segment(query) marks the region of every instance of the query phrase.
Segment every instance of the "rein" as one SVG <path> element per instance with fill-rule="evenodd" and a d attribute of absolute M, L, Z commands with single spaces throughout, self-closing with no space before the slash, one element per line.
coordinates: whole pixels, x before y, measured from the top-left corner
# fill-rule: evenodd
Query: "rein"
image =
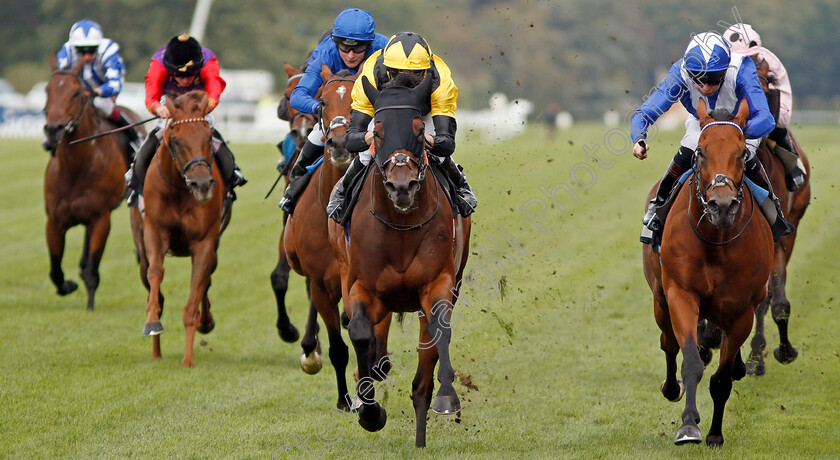
<path fill-rule="evenodd" d="M 77 112 L 68 124 L 63 128 L 68 135 L 74 131 L 80 122 L 85 112 L 90 105 L 92 105 L 93 100 L 92 91 L 89 84 L 83 80 L 80 76 L 73 72 L 68 70 L 58 70 L 52 73 L 51 77 L 57 75 L 70 75 L 76 78 L 80 85 L 84 90 L 86 97 L 85 103 L 81 105 Z"/>
<path fill-rule="evenodd" d="M 212 163 L 203 156 L 198 156 L 186 162 L 181 168 L 181 175 L 188 187 L 192 181 L 185 176 L 193 167 L 200 164 L 205 166 L 212 171 Z M 171 130 L 175 126 L 180 124 L 202 122 L 209 123 L 204 117 L 195 117 L 178 120 L 170 123 L 166 126 Z M 166 140 L 166 136 L 163 136 L 163 143 L 167 150 L 168 150 L 173 161 L 176 166 L 178 165 L 178 161 L 174 153 L 174 149 L 169 144 Z M 166 180 L 171 185 L 176 186 L 167 179 L 165 175 L 162 174 Z M 158 160 L 158 167 L 160 168 L 159 158 Z"/>
<path fill-rule="evenodd" d="M 407 166 L 409 161 L 414 163 L 418 168 L 418 173 L 417 180 L 422 184 L 425 179 L 425 171 L 429 166 L 428 155 L 424 149 L 424 161 L 422 164 L 415 159 L 403 154 L 393 155 L 381 165 L 377 164 L 379 173 L 382 177 L 384 182 L 387 172 L 385 168 L 389 163 L 393 164 L 392 168 L 400 166 Z M 391 228 L 398 231 L 406 231 L 418 229 L 429 223 L 437 214 L 440 204 L 440 187 L 438 187 L 437 179 L 435 177 L 436 201 L 436 205 L 434 210 L 428 218 L 419 224 L 397 224 L 389 222 L 375 212 L 374 205 L 373 186 L 370 187 L 371 214 L 382 223 Z M 396 159 L 398 155 L 405 157 L 405 159 Z"/>
<path fill-rule="evenodd" d="M 323 109 L 324 103 L 322 98 L 319 108 L 319 118 L 318 123 L 325 138 L 328 136 L 332 129 L 342 126 L 349 128 L 349 121 L 343 116 L 338 116 L 332 119 L 327 127 L 324 126 Z M 340 81 L 355 82 L 355 78 L 339 77 L 335 77 L 324 83 L 324 90 L 330 84 L 334 82 Z"/>
<path fill-rule="evenodd" d="M 727 241 L 721 242 L 714 242 L 707 239 L 699 232 L 698 227 L 705 216 L 708 215 L 708 210 L 704 206 L 704 211 L 696 225 L 691 216 L 691 204 L 693 200 L 689 200 L 689 204 L 687 208 L 687 217 L 693 231 L 698 238 L 705 243 L 715 246 L 724 246 L 734 241 L 740 237 L 749 225 L 753 217 L 755 205 L 755 199 L 750 200 L 752 205 L 749 217 L 746 223 L 738 233 Z M 699 181 L 695 179 L 697 174 L 693 174 L 691 180 L 696 184 L 698 184 L 696 188 L 699 190 Z"/>

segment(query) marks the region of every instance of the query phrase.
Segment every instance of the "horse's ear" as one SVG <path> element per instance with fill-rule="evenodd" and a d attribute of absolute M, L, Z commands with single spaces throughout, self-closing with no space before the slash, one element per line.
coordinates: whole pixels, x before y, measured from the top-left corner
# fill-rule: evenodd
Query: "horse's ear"
<path fill-rule="evenodd" d="M 746 126 L 746 123 L 749 116 L 749 107 L 746 98 L 741 100 L 741 101 L 738 107 L 737 113 L 733 121 L 743 128 Z"/>
<path fill-rule="evenodd" d="M 200 98 L 198 103 L 199 113 L 202 114 L 206 114 L 207 112 L 207 108 L 209 104 L 209 96 L 207 92 L 203 91 L 201 91 L 199 97 Z"/>
<path fill-rule="evenodd" d="M 165 100 L 165 104 L 170 113 L 170 115 L 174 116 L 176 109 L 176 108 L 180 108 L 180 106 L 176 106 L 173 99 L 166 96 Z"/>
<path fill-rule="evenodd" d="M 330 69 L 326 64 L 322 64 L 322 69 L 320 74 L 325 83 L 326 82 L 329 81 L 333 76 L 333 74 Z"/>
<path fill-rule="evenodd" d="M 50 59 L 50 61 L 51 71 L 54 72 L 58 70 L 58 67 L 57 58 L 55 54 L 51 54 Z"/>
<path fill-rule="evenodd" d="M 367 76 L 362 76 L 362 83 L 364 91 L 370 102 L 373 105 L 381 92 L 375 88 L 370 82 Z"/>
<path fill-rule="evenodd" d="M 298 69 L 296 69 L 288 63 L 283 63 L 283 67 L 289 77 L 291 77 L 299 73 Z"/>
<path fill-rule="evenodd" d="M 427 71 L 425 77 L 422 82 L 415 87 L 413 91 L 420 101 L 424 100 L 431 92 L 432 80 L 432 71 Z"/>
<path fill-rule="evenodd" d="M 701 127 L 708 123 L 710 118 L 707 111 L 707 106 L 705 100 L 701 97 L 698 102 L 698 105 L 696 110 L 697 114 Z"/>
<path fill-rule="evenodd" d="M 374 135 L 374 143 L 377 150 L 381 149 L 384 139 L 384 126 L 382 122 L 376 122 L 373 129 Z"/>

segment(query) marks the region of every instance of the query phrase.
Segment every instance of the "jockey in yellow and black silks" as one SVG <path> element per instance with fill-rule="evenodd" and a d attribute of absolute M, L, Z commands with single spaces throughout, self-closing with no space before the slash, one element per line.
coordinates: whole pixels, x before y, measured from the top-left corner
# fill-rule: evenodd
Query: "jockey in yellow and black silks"
<path fill-rule="evenodd" d="M 369 148 L 373 141 L 372 123 L 375 110 L 364 92 L 362 80 L 366 79 L 378 89 L 401 74 L 410 81 L 409 86 L 417 86 L 431 71 L 432 91 L 420 110 L 425 124 L 426 148 L 434 159 L 438 161 L 458 188 L 458 207 L 464 216 L 471 214 L 478 203 L 460 167 L 450 158 L 455 149 L 456 117 L 458 90 L 452 78 L 450 69 L 440 57 L 433 54 L 427 42 L 418 34 L 411 32 L 402 32 L 391 37 L 385 48 L 372 54 L 364 63 L 362 71 L 353 88 L 351 116 L 346 142 L 349 152 L 360 152 L 333 191 L 327 210 L 328 214 L 336 220 L 340 220 L 340 206 L 344 198 L 344 194 L 353 177 L 369 163 L 372 157 Z"/>

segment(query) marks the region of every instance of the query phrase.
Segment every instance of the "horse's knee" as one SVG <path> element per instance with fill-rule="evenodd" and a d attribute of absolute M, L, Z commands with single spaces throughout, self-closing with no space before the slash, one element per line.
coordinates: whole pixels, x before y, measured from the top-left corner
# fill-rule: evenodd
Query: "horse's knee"
<path fill-rule="evenodd" d="M 785 298 L 783 301 L 777 302 L 773 302 L 771 306 L 772 310 L 772 314 L 773 318 L 776 323 L 787 322 L 789 318 L 790 312 L 790 303 Z"/>
<path fill-rule="evenodd" d="M 289 275 L 287 271 L 285 272 L 283 271 L 280 263 L 279 263 L 272 272 L 270 278 L 272 286 L 275 291 L 287 291 L 288 287 L 288 281 Z"/>
<path fill-rule="evenodd" d="M 348 325 L 348 335 L 355 346 L 368 346 L 372 344 L 374 340 L 374 333 L 373 328 L 368 318 L 363 315 L 355 315 Z"/>

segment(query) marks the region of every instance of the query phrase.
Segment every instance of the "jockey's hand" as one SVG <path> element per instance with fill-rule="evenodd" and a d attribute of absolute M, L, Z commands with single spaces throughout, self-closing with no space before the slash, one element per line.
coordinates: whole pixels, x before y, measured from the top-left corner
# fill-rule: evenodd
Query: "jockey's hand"
<path fill-rule="evenodd" d="M 644 139 L 640 139 L 640 140 L 636 142 L 633 149 L 633 153 L 636 158 L 643 160 L 647 158 L 647 153 L 649 149 L 648 145 Z"/>
<path fill-rule="evenodd" d="M 95 87 L 94 89 L 93 87 L 93 92 L 95 95 L 96 96 L 100 96 L 102 95 L 102 91 L 101 88 L 97 87 Z"/>
<path fill-rule="evenodd" d="M 426 149 L 431 149 L 434 145 L 435 144 L 433 136 L 427 133 L 424 133 L 425 139 L 425 145 Z"/>
<path fill-rule="evenodd" d="M 374 133 L 371 131 L 367 131 L 365 134 L 365 138 L 364 136 L 365 141 L 369 146 L 372 145 L 374 138 Z"/>
<path fill-rule="evenodd" d="M 171 115 L 168 110 L 168 109 L 165 105 L 161 104 L 155 108 L 155 112 L 159 117 L 164 119 L 172 117 L 171 116 Z"/>

